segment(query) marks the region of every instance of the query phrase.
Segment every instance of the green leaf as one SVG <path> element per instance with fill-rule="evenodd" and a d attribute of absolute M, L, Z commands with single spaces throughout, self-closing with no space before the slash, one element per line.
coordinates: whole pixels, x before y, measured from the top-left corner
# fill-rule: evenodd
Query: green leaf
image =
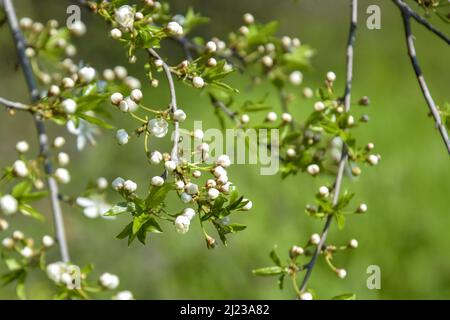
<path fill-rule="evenodd" d="M 232 224 L 227 225 L 223 228 L 228 232 L 226 233 L 236 233 L 240 231 L 245 230 L 247 228 L 246 226 L 241 224 L 234 223 Z"/>
<path fill-rule="evenodd" d="M 132 233 L 136 235 L 141 228 L 145 222 L 145 220 L 141 218 L 141 216 L 137 217 L 134 217 L 133 222 L 132 229 Z"/>
<path fill-rule="evenodd" d="M 25 271 L 23 270 L 25 269 L 17 269 L 19 270 L 15 270 L 2 275 L 0 279 L 2 287 L 20 278 Z"/>
<path fill-rule="evenodd" d="M 344 229 L 346 220 L 346 218 L 343 214 L 339 213 L 335 213 L 335 215 L 334 215 L 337 222 L 337 223 L 339 230 L 340 230 Z"/>
<path fill-rule="evenodd" d="M 16 259 L 12 258 L 4 258 L 4 262 L 9 270 L 11 271 L 21 269 L 22 267 L 21 265 Z"/>
<path fill-rule="evenodd" d="M 22 195 L 21 200 L 26 201 L 36 201 L 46 197 L 48 195 L 48 191 L 40 191 L 36 192 L 29 193 Z"/>
<path fill-rule="evenodd" d="M 20 204 L 19 206 L 19 210 L 22 214 L 33 217 L 34 218 L 40 221 L 45 221 L 45 218 L 40 212 L 29 205 L 27 204 Z"/>
<path fill-rule="evenodd" d="M 283 290 L 284 284 L 284 280 L 285 276 L 284 272 L 278 279 L 278 285 L 280 290 Z"/>
<path fill-rule="evenodd" d="M 169 191 L 173 190 L 173 186 L 169 184 L 164 184 L 163 186 L 159 187 L 152 187 L 152 188 L 149 195 L 148 196 L 145 201 L 145 204 L 147 208 L 154 208 L 163 202 L 167 195 Z"/>
<path fill-rule="evenodd" d="M 281 261 L 277 253 L 276 252 L 276 246 L 273 246 L 275 247 L 271 250 L 270 255 L 271 260 L 278 266 L 281 266 Z"/>
<path fill-rule="evenodd" d="M 112 129 L 115 127 L 98 118 L 94 117 L 84 114 L 77 114 L 77 116 L 92 124 L 108 129 Z"/>
<path fill-rule="evenodd" d="M 339 295 L 332 298 L 332 300 L 355 300 L 356 298 L 356 294 L 352 293 L 348 293 L 340 295 Z"/>
<path fill-rule="evenodd" d="M 104 216 L 116 216 L 130 211 L 130 208 L 127 202 L 122 202 L 113 206 L 109 211 L 104 214 Z"/>
<path fill-rule="evenodd" d="M 150 233 L 162 233 L 163 231 L 161 227 L 158 222 L 154 218 L 150 218 L 143 226 L 142 229 Z"/>
<path fill-rule="evenodd" d="M 131 222 L 115 237 L 118 239 L 123 239 L 127 237 L 132 234 L 133 222 Z"/>
<path fill-rule="evenodd" d="M 14 198 L 19 199 L 25 194 L 29 192 L 30 191 L 32 186 L 30 181 L 26 180 L 27 181 L 23 181 L 15 185 L 12 190 L 11 194 Z"/>
<path fill-rule="evenodd" d="M 18 277 L 16 288 L 16 293 L 19 299 L 24 300 L 26 300 L 25 283 L 26 278 L 27 274 L 26 272 L 23 272 L 19 278 Z"/>
<path fill-rule="evenodd" d="M 282 267 L 276 266 L 272 266 L 274 267 L 267 267 L 253 270 L 252 272 L 254 275 L 263 276 L 269 276 L 280 275 L 284 273 L 284 269 Z"/>

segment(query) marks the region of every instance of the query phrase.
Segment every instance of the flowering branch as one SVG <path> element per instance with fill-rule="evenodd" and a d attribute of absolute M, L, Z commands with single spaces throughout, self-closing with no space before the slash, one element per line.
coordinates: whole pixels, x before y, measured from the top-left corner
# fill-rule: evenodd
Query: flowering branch
<path fill-rule="evenodd" d="M 357 0 L 351 0 L 351 20 L 347 50 L 347 78 L 344 99 L 344 107 L 346 112 L 350 112 L 351 94 L 353 71 L 353 46 L 356 38 L 357 18 Z M 306 273 L 300 287 L 300 293 L 303 293 L 306 289 L 307 284 L 318 257 L 321 252 L 327 237 L 333 217 L 333 215 L 328 215 L 317 247 L 310 261 L 305 265 Z M 348 156 L 345 144 L 344 144 L 336 178 L 334 185 L 334 190 L 332 203 L 335 207 L 338 203 L 345 167 L 347 163 Z"/>
<path fill-rule="evenodd" d="M 448 44 L 450 43 L 449 38 L 438 31 L 428 23 L 424 23 L 424 19 L 419 16 L 414 12 L 401 0 L 393 0 L 394 2 L 400 9 L 402 14 L 409 57 L 421 89 L 437 127 L 450 155 L 450 141 L 447 130 L 441 119 L 438 109 L 432 97 L 424 77 L 416 55 L 416 52 L 414 42 L 414 37 L 411 28 L 410 18 L 413 18 L 420 23 L 425 26 L 431 31 L 436 34 Z"/>
<path fill-rule="evenodd" d="M 5 99 L 1 97 L 0 98 L 0 104 L 4 106 L 9 109 L 23 110 L 26 111 L 30 110 L 30 107 L 26 105 L 19 102 L 16 102 Z"/>
<path fill-rule="evenodd" d="M 168 83 L 171 97 L 171 101 L 170 106 L 172 114 L 174 114 L 177 110 L 177 103 L 175 87 L 170 67 L 165 63 L 156 51 L 152 48 L 148 48 L 147 51 L 152 57 L 159 60 L 163 62 L 162 67 L 164 70 Z M 173 147 L 171 153 L 171 158 L 176 164 L 178 161 L 179 139 L 180 139 L 179 126 L 179 122 L 175 120 L 174 124 L 173 143 Z"/>
<path fill-rule="evenodd" d="M 42 120 L 36 115 L 34 115 L 34 119 L 39 139 L 40 155 L 44 160 L 44 168 L 47 175 L 47 181 L 49 189 L 56 235 L 59 245 L 62 262 L 68 262 L 70 259 L 66 241 L 64 225 L 61 208 L 58 198 L 58 186 L 54 178 L 51 176 L 53 172 L 49 154 L 48 135 L 47 137 L 45 125 Z M 30 93 L 32 103 L 39 101 L 39 92 L 34 77 L 31 65 L 25 53 L 26 45 L 23 35 L 20 30 L 13 4 L 11 0 L 4 0 L 3 4 L 5 11 L 8 20 L 18 53 L 20 61 Z"/>

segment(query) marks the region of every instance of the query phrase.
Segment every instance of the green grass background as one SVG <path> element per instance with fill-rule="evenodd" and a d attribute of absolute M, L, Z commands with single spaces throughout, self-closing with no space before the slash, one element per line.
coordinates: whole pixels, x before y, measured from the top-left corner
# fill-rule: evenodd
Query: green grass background
<path fill-rule="evenodd" d="M 369 207 L 367 215 L 350 218 L 344 232 L 332 225 L 329 241 L 344 243 L 352 238 L 359 239 L 359 249 L 338 256 L 335 263 L 348 269 L 348 279 L 340 280 L 320 261 L 313 274 L 310 284 L 323 299 L 340 293 L 355 292 L 360 299 L 435 299 L 450 298 L 450 257 L 449 160 L 432 120 L 427 117 L 427 109 L 407 57 L 402 24 L 398 10 L 390 1 L 362 0 L 359 7 L 360 21 L 355 52 L 354 99 L 367 94 L 372 100 L 371 106 L 365 110 L 371 117 L 370 123 L 357 131 L 360 143 L 373 141 L 382 156 L 380 166 L 363 171 L 361 179 L 345 184 L 357 193 L 356 201 L 365 201 Z M 315 191 L 326 180 L 300 175 L 283 180 L 278 176 L 260 176 L 258 167 L 239 165 L 231 170 L 230 177 L 254 203 L 254 210 L 236 219 L 248 225 L 247 231 L 231 237 L 229 246 L 207 251 L 197 225 L 185 236 L 177 235 L 168 224 L 164 234 L 154 236 L 145 247 L 137 243 L 128 248 L 126 242 L 113 239 L 127 221 L 128 217 L 112 221 L 86 219 L 79 210 L 63 206 L 72 260 L 80 265 L 92 262 L 96 265 L 94 276 L 106 271 L 118 274 L 121 279 L 120 289 L 131 289 L 139 299 L 291 299 L 295 296 L 288 282 L 284 291 L 278 290 L 275 278 L 259 278 L 250 274 L 253 268 L 270 265 L 268 253 L 274 245 L 278 245 L 280 254 L 286 259 L 288 248 L 294 244 L 302 244 L 309 235 L 320 230 L 323 223 L 307 217 L 302 210 Z M 305 73 L 305 85 L 316 87 L 320 85 L 326 72 L 333 69 L 338 75 L 337 88 L 343 88 L 345 49 L 348 27 L 348 0 L 320 0 L 282 1 L 259 0 L 236 1 L 178 0 L 171 1 L 175 12 L 183 12 L 190 5 L 213 19 L 211 25 L 198 31 L 205 36 L 226 36 L 227 30 L 239 28 L 244 12 L 251 12 L 261 21 L 280 20 L 280 34 L 295 36 L 317 49 L 318 54 L 313 60 L 313 70 Z M 98 140 L 98 147 L 72 155 L 71 171 L 74 183 L 62 188 L 64 193 L 74 194 L 82 189 L 87 178 L 102 176 L 112 179 L 118 175 L 131 178 L 144 186 L 156 171 L 146 165 L 140 141 L 119 148 L 114 144 L 112 132 L 105 132 Z M 438 105 L 449 99 L 448 47 L 414 23 L 419 58 L 432 93 Z M 79 58 L 99 68 L 126 63 L 122 48 L 107 37 L 108 28 L 96 17 L 84 12 L 82 17 L 89 29 L 88 34 L 79 41 Z M 21 71 L 16 69 L 16 57 L 8 27 L 0 27 L 0 96 L 26 102 L 28 98 Z M 17 140 L 24 139 L 36 144 L 34 126 L 28 114 L 10 117 L 0 109 L 0 167 L 9 164 L 15 159 L 14 145 Z M 15 0 L 19 15 L 43 21 L 54 18 L 64 22 L 66 1 Z M 210 127 L 217 127 L 218 123 L 211 111 L 207 96 L 178 84 L 180 105 L 188 112 L 189 119 L 202 118 Z M 42 274 L 36 272 L 29 278 L 27 292 L 30 298 L 48 298 L 55 290 Z M 16 216 L 11 222 L 13 228 L 38 237 L 52 232 L 51 226 Z M 381 6 L 382 29 L 372 31 L 365 28 L 366 9 L 371 3 Z M 381 267 L 381 290 L 369 290 L 366 286 L 366 268 L 373 264 Z M 145 100 L 149 105 L 164 106 L 168 98 L 162 85 L 161 90 L 145 89 Z M 302 101 L 293 106 L 295 115 L 310 109 L 312 102 Z M 15 298 L 13 287 L 0 288 L 0 298 Z M 243 98 L 264 96 L 263 88 L 259 91 L 242 90 Z M 176 47 L 170 46 L 166 53 L 177 60 L 180 52 Z M 51 222 L 49 204 L 44 201 L 39 205 Z M 234 77 L 235 85 L 246 88 L 246 79 Z M 130 71 L 143 80 L 142 69 L 133 66 Z M 433 18 L 433 22 L 448 33 L 450 28 Z M 51 134 L 62 134 L 64 129 L 51 126 Z M 70 139 L 65 151 L 74 151 L 74 140 Z M 117 126 L 127 126 L 122 117 L 117 117 Z M 56 248 L 49 257 L 50 262 L 57 259 Z M 277 103 L 275 91 L 270 93 L 269 100 Z"/>

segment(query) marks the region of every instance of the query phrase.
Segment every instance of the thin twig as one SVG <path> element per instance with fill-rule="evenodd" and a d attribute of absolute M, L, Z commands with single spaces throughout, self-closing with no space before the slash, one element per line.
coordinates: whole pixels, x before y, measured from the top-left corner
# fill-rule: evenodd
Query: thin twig
<path fill-rule="evenodd" d="M 351 20 L 349 34 L 346 57 L 347 73 L 346 84 L 344 98 L 344 105 L 346 113 L 350 111 L 351 93 L 353 74 L 353 48 L 356 37 L 358 4 L 358 0 L 351 0 Z M 300 287 L 300 292 L 303 293 L 306 289 L 309 280 L 311 276 L 312 271 L 325 243 L 331 224 L 334 215 L 328 215 L 321 235 L 319 243 L 310 261 L 306 266 L 306 272 Z M 342 153 L 334 186 L 332 203 L 335 207 L 338 202 L 340 194 L 344 172 L 344 171 L 348 158 L 347 150 L 344 144 Z"/>
<path fill-rule="evenodd" d="M 26 105 L 19 102 L 16 102 L 5 99 L 1 97 L 0 98 L 0 105 L 2 105 L 6 107 L 6 108 L 20 110 L 29 111 L 30 109 L 30 107 Z"/>
<path fill-rule="evenodd" d="M 418 14 L 407 5 L 404 1 L 400 0 L 393 0 L 394 3 L 399 7 L 402 12 L 407 14 L 409 18 L 411 18 L 415 19 L 418 23 L 422 25 L 429 30 L 448 44 L 450 44 L 450 38 L 441 31 L 432 25 L 427 19 L 423 17 Z"/>
<path fill-rule="evenodd" d="M 441 119 L 437 106 L 436 106 L 426 82 L 421 69 L 417 58 L 416 53 L 414 42 L 414 38 L 411 27 L 410 19 L 414 16 L 408 6 L 407 6 L 400 0 L 394 0 L 394 3 L 400 8 L 402 15 L 408 52 L 415 74 L 420 86 L 421 90 L 426 101 L 430 111 L 434 119 L 436 127 L 439 131 L 443 141 L 446 146 L 448 152 L 450 155 L 450 141 L 447 130 Z"/>
<path fill-rule="evenodd" d="M 214 107 L 220 110 L 229 118 L 237 124 L 240 124 L 240 122 L 238 118 L 237 117 L 237 113 L 231 110 L 226 104 L 221 101 L 217 99 L 211 94 L 209 95 L 211 103 Z"/>
<path fill-rule="evenodd" d="M 56 238 L 59 244 L 61 259 L 65 262 L 70 261 L 66 239 L 63 218 L 59 200 L 58 199 L 58 186 L 55 180 L 52 176 L 53 172 L 49 152 L 49 145 L 44 122 L 40 119 L 38 115 L 34 115 L 34 119 L 39 139 L 40 155 L 44 160 L 44 169 L 47 176 L 47 182 L 50 193 L 50 197 L 53 215 Z M 32 103 L 36 103 L 39 99 L 39 93 L 30 63 L 25 53 L 26 43 L 23 35 L 20 30 L 14 7 L 11 0 L 3 0 L 3 4 L 15 43 L 21 66 L 25 76 L 31 98 Z"/>
<path fill-rule="evenodd" d="M 167 64 L 159 55 L 154 49 L 148 47 L 147 52 L 154 58 L 163 61 L 163 68 L 165 72 L 169 87 L 171 97 L 171 101 L 170 106 L 172 114 L 177 111 L 177 101 L 174 81 L 172 75 L 170 68 Z M 178 162 L 179 144 L 180 135 L 179 130 L 179 125 L 178 121 L 174 122 L 173 146 L 171 153 L 171 159 L 177 163 Z"/>

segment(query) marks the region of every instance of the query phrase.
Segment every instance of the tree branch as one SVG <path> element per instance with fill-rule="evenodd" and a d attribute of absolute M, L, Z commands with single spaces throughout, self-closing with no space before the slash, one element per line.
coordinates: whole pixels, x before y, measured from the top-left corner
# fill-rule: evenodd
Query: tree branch
<path fill-rule="evenodd" d="M 448 152 L 450 155 L 450 141 L 447 130 L 445 126 L 442 122 L 437 106 L 436 106 L 426 82 L 421 69 L 417 58 L 416 53 L 414 42 L 414 37 L 412 32 L 410 20 L 413 16 L 410 8 L 400 0 L 393 0 L 395 4 L 399 7 L 402 14 L 403 21 L 408 52 L 415 74 L 420 86 L 421 90 L 426 101 L 430 111 L 435 121 L 435 124 L 439 131 L 443 141 L 446 146 Z"/>
<path fill-rule="evenodd" d="M 19 102 L 14 102 L 0 97 L 0 105 L 2 105 L 6 107 L 6 108 L 19 110 L 28 111 L 30 110 L 30 106 L 23 104 Z"/>
<path fill-rule="evenodd" d="M 53 172 L 49 154 L 49 149 L 48 138 L 45 126 L 42 120 L 38 115 L 34 115 L 34 119 L 39 139 L 40 155 L 44 160 L 44 169 L 47 176 L 47 181 L 50 195 L 56 238 L 59 244 L 61 259 L 65 262 L 70 261 L 66 239 L 63 218 L 58 196 L 59 192 L 57 183 L 52 176 Z M 26 43 L 23 35 L 20 30 L 17 18 L 13 4 L 11 0 L 3 0 L 3 4 L 11 31 L 14 39 L 20 62 L 29 90 L 32 103 L 37 102 L 40 98 L 38 90 L 30 63 L 25 53 Z"/>
<path fill-rule="evenodd" d="M 353 76 L 353 48 L 356 38 L 358 4 L 358 0 L 351 0 L 351 19 L 347 49 L 346 57 L 347 73 L 346 84 L 344 98 L 344 105 L 346 113 L 350 111 L 351 99 L 351 92 Z M 303 293 L 306 289 L 309 280 L 318 257 L 320 254 L 327 238 L 333 217 L 333 215 L 328 215 L 320 238 L 320 241 L 310 261 L 306 266 L 306 272 L 300 287 L 300 292 Z M 338 202 L 345 168 L 348 158 L 347 150 L 345 144 L 344 144 L 336 178 L 334 185 L 332 204 L 336 206 Z"/>
<path fill-rule="evenodd" d="M 401 11 L 407 13 L 407 15 L 411 18 L 415 19 L 418 23 L 422 25 L 441 39 L 448 44 L 450 44 L 450 38 L 431 24 L 428 20 L 418 14 L 414 11 L 402 0 L 393 0 L 394 3 L 398 6 Z"/>
<path fill-rule="evenodd" d="M 172 113 L 176 113 L 174 112 L 177 111 L 177 101 L 174 81 L 172 75 L 170 68 L 167 64 L 159 55 L 154 49 L 148 47 L 147 52 L 154 58 L 163 61 L 163 68 L 168 82 L 171 98 L 170 108 Z M 171 153 L 171 159 L 177 163 L 178 163 L 179 143 L 180 136 L 179 129 L 179 125 L 178 121 L 175 121 L 174 126 L 173 143 L 173 147 Z"/>

